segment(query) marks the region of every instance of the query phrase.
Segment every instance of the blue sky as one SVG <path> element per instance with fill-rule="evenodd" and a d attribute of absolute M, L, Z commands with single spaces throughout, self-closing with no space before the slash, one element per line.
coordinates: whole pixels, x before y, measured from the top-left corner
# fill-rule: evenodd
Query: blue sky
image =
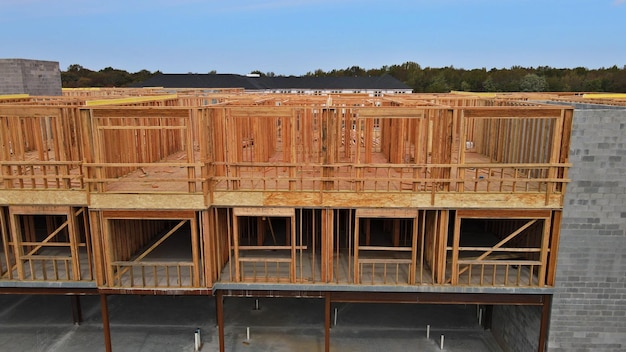
<path fill-rule="evenodd" d="M 0 0 L 0 58 L 26 58 L 59 61 L 62 70 L 71 64 L 78 64 L 95 71 L 108 66 L 134 72 L 144 69 L 169 73 L 204 73 L 214 70 L 220 73 L 248 73 L 253 70 L 288 75 L 300 75 L 317 69 L 328 70 L 358 66 L 367 69 L 413 61 L 424 67 L 493 68 L 549 66 L 563 68 L 582 67 L 595 68 L 626 65 L 626 0 L 388 0 L 380 1 L 360 0 L 105 0 Z"/>

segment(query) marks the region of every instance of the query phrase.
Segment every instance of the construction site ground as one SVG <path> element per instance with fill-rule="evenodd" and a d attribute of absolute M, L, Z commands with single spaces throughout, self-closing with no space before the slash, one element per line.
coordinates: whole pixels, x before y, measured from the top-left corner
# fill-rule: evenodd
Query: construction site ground
<path fill-rule="evenodd" d="M 332 303 L 330 343 L 332 351 L 390 352 L 395 351 L 484 351 L 501 352 L 491 333 L 478 325 L 476 305 L 433 305 Z M 215 298 L 204 296 L 126 296 L 108 296 L 112 346 L 114 351 L 194 351 L 196 331 L 200 329 L 201 351 L 219 351 L 218 332 L 216 322 Z M 105 351 L 99 296 L 81 296 L 82 323 L 73 325 L 70 300 L 68 296 L 22 295 L 1 295 L 0 300 L 0 351 L 39 351 L 54 352 Z M 324 350 L 324 300 L 310 298 L 260 298 L 257 303 L 255 298 L 224 297 L 225 351 L 294 351 L 303 352 Z M 440 342 L 444 335 L 443 350 Z"/>

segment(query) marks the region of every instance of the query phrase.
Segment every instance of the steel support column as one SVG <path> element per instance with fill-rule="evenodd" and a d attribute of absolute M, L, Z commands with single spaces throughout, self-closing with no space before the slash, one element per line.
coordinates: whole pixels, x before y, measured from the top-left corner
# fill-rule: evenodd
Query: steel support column
<path fill-rule="evenodd" d="M 70 297 L 70 301 L 71 305 L 73 322 L 75 325 L 79 325 L 83 321 L 82 317 L 82 313 L 80 301 L 80 296 L 75 295 L 71 295 Z"/>
<path fill-rule="evenodd" d="M 107 296 L 103 294 L 100 295 L 101 311 L 103 328 L 105 347 L 105 352 L 112 352 L 111 337 L 109 320 L 108 307 Z"/>
<path fill-rule="evenodd" d="M 225 352 L 224 322 L 223 301 L 223 293 L 221 290 L 217 290 L 215 295 L 216 299 L 216 308 L 218 331 L 219 348 L 220 352 Z"/>
<path fill-rule="evenodd" d="M 543 301 L 541 319 L 539 335 L 538 352 L 543 352 L 547 350 L 547 337 L 548 333 L 550 316 L 551 309 L 552 295 L 543 295 Z"/>
<path fill-rule="evenodd" d="M 331 293 L 326 291 L 325 296 L 325 352 L 330 352 L 330 331 L 331 311 Z"/>

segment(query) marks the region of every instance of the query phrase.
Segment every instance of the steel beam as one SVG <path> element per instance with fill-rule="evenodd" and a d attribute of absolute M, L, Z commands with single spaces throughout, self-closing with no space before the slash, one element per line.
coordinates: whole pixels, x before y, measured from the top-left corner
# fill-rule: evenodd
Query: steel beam
<path fill-rule="evenodd" d="M 475 293 L 407 293 L 385 292 L 331 292 L 331 298 L 333 302 L 368 303 L 407 303 L 430 304 L 481 304 L 504 305 L 543 305 L 545 295 L 515 294 L 497 294 Z"/>

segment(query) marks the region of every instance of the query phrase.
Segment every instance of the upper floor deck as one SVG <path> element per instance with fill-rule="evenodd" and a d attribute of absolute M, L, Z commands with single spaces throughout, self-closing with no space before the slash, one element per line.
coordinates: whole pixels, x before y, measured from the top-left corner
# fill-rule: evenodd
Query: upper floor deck
<path fill-rule="evenodd" d="M 0 142 L 3 146 L 0 158 L 0 202 L 7 204 L 40 204 L 83 205 L 104 208 L 136 208 L 201 209 L 210 206 L 283 206 L 374 207 L 561 208 L 567 176 L 572 107 L 534 104 L 521 99 L 489 99 L 456 95 L 411 95 L 376 97 L 362 95 L 316 96 L 207 93 L 159 95 L 125 98 L 114 95 L 95 101 L 89 97 L 39 98 L 18 98 L 0 104 Z"/>

